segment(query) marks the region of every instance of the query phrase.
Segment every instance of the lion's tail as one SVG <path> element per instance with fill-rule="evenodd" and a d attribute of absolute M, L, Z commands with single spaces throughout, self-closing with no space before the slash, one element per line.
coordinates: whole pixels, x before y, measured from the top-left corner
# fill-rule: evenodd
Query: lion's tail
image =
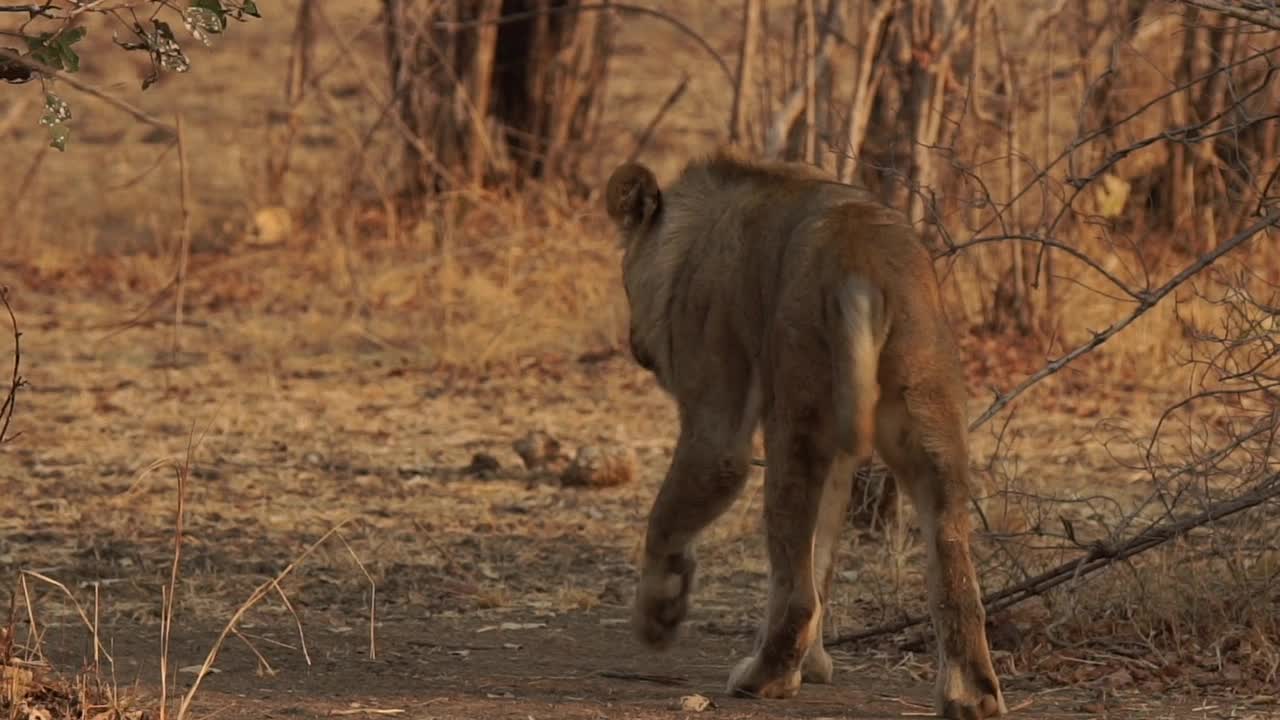
<path fill-rule="evenodd" d="M 834 376 L 833 383 L 837 430 L 843 449 L 861 460 L 869 458 L 873 448 L 875 410 L 879 397 L 878 373 L 879 355 L 885 341 L 885 314 L 883 293 L 865 278 L 850 276 L 838 286 L 834 299 L 834 312 L 830 313 Z"/>

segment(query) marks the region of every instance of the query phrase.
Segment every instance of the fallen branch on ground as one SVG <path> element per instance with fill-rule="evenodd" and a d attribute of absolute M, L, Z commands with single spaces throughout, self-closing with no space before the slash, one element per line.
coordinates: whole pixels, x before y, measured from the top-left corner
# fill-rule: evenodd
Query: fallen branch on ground
<path fill-rule="evenodd" d="M 1171 520 L 1152 525 L 1118 545 L 1095 544 L 1087 554 L 1059 565 L 1036 576 L 986 596 L 983 601 L 988 613 L 998 612 L 1044 593 L 1071 580 L 1078 580 L 1111 565 L 1161 545 L 1190 531 L 1257 506 L 1280 496 L 1280 473 L 1274 473 L 1261 481 L 1255 489 L 1234 498 L 1213 504 L 1201 513 L 1178 520 Z M 850 644 L 877 637 L 894 634 L 929 621 L 928 615 L 912 615 L 896 621 L 842 635 L 828 642 L 828 646 L 842 644 Z"/>

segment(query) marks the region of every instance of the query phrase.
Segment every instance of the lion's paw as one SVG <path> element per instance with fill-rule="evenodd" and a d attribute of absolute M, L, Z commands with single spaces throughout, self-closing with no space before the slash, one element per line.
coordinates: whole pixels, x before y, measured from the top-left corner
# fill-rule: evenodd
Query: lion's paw
<path fill-rule="evenodd" d="M 636 592 L 634 624 L 638 635 L 644 644 L 657 649 L 664 649 L 670 646 L 676 636 L 679 626 L 687 615 L 695 567 L 693 559 L 687 556 L 677 556 L 667 561 L 662 568 L 647 568 L 642 572 Z"/>
<path fill-rule="evenodd" d="M 1005 715 L 1008 711 L 996 678 L 990 667 L 990 661 L 978 663 L 976 668 L 967 673 L 954 665 L 945 664 L 939 677 L 939 696 L 938 705 L 941 716 L 950 720 L 981 720 Z"/>
<path fill-rule="evenodd" d="M 834 664 L 832 658 L 820 642 L 815 642 L 806 655 L 801 666 L 801 673 L 804 682 L 819 684 L 831 684 L 834 671 Z"/>
<path fill-rule="evenodd" d="M 773 699 L 784 699 L 793 697 L 798 693 L 802 680 L 800 669 L 785 672 L 771 678 L 762 667 L 757 656 L 749 656 L 739 662 L 730 675 L 727 691 L 731 696 Z"/>

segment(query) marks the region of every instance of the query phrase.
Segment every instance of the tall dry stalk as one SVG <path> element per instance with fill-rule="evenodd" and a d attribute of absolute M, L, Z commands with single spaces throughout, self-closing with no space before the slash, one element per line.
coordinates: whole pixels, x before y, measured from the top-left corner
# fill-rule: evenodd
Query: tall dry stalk
<path fill-rule="evenodd" d="M 179 357 L 181 350 L 181 332 L 184 320 L 187 279 L 191 241 L 191 211 L 190 206 L 191 190 L 189 161 L 187 156 L 185 132 L 182 115 L 178 114 L 175 119 L 180 179 L 179 195 L 181 216 L 180 223 L 180 242 L 175 279 L 175 311 L 172 338 L 172 364 L 175 368 L 179 366 Z"/>
<path fill-rule="evenodd" d="M 160 670 L 161 687 L 160 691 L 159 712 L 159 720 L 166 720 L 168 711 L 170 644 L 173 615 L 181 563 L 182 547 L 184 535 L 186 491 L 193 449 L 192 439 L 194 435 L 194 426 L 188 439 L 187 452 L 182 465 L 175 467 L 177 498 L 173 552 L 169 579 L 167 585 L 162 587 Z"/>
<path fill-rule="evenodd" d="M 814 164 L 817 160 L 817 138 L 818 134 L 817 119 L 818 49 L 818 36 L 815 0 L 805 0 L 804 5 L 805 52 L 804 71 L 805 107 L 805 128 L 803 158 L 807 163 Z"/>
<path fill-rule="evenodd" d="M 757 56 L 760 38 L 761 12 L 761 0 L 744 0 L 742 30 L 735 86 L 732 102 L 729 130 L 731 144 L 743 142 L 748 136 L 747 112 L 746 108 L 750 106 L 753 93 L 754 71 L 757 64 Z"/>
<path fill-rule="evenodd" d="M 837 172 L 841 182 L 852 182 L 858 173 L 858 162 L 866 136 L 876 96 L 888 62 L 885 53 L 884 30 L 887 25 L 897 0 L 878 0 L 868 14 L 866 7 L 872 3 L 859 3 L 862 10 L 862 22 L 855 22 L 854 26 L 864 28 L 861 40 L 861 49 L 854 72 L 850 73 L 850 108 L 847 115 L 845 134 L 845 147 L 841 149 Z"/>

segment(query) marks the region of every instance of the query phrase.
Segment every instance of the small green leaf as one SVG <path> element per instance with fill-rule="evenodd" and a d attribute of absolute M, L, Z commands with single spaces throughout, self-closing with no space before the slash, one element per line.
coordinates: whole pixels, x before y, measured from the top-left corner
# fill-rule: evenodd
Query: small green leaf
<path fill-rule="evenodd" d="M 51 127 L 50 132 L 51 139 L 50 146 L 64 153 L 71 131 L 68 126 L 59 124 Z"/>
<path fill-rule="evenodd" d="M 25 37 L 29 52 L 29 57 L 54 69 L 76 72 L 80 66 L 80 59 L 78 55 L 70 46 L 83 39 L 86 33 L 85 29 L 81 27 L 68 29 L 58 36 L 47 32 L 35 37 Z"/>
<path fill-rule="evenodd" d="M 43 33 L 38 37 L 25 37 L 29 52 L 29 58 L 49 66 L 54 69 L 62 69 L 62 56 L 56 48 L 48 44 L 49 39 L 53 36 L 49 33 Z"/>
<path fill-rule="evenodd" d="M 48 92 L 45 99 L 44 112 L 40 120 L 40 124 L 51 127 L 59 124 L 63 124 L 72 118 L 69 104 L 53 92 Z"/>
<path fill-rule="evenodd" d="M 225 30 L 227 23 L 227 12 L 220 0 L 193 0 L 186 14 L 188 23 L 194 24 L 208 32 L 217 33 Z M 216 21 L 218 27 L 213 27 L 210 20 Z"/>
<path fill-rule="evenodd" d="M 60 52 L 60 59 L 67 71 L 73 73 L 78 71 L 80 66 L 80 59 L 77 53 L 70 48 L 68 44 L 59 44 L 58 48 Z"/>
<path fill-rule="evenodd" d="M 261 18 L 261 16 L 254 0 L 244 0 L 241 5 L 241 10 L 244 14 L 252 16 L 252 17 Z"/>
<path fill-rule="evenodd" d="M 45 46 L 45 43 L 50 36 L 50 33 L 43 33 L 37 37 L 28 36 L 24 38 L 30 52 L 34 52 L 39 50 Z"/>
<path fill-rule="evenodd" d="M 83 27 L 75 27 L 63 32 L 59 39 L 66 45 L 70 45 L 80 41 L 86 36 L 86 29 Z"/>

